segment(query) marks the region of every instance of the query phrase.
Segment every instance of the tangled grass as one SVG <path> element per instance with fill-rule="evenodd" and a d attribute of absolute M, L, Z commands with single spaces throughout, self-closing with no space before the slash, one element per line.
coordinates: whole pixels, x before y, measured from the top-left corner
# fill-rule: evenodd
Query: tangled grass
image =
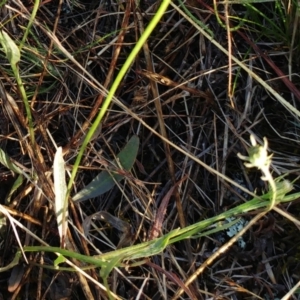
<path fill-rule="evenodd" d="M 0 161 L 0 193 L 1 197 L 0 234 L 0 292 L 4 299 L 208 299 L 298 299 L 300 278 L 299 269 L 299 139 L 299 7 L 297 2 L 259 1 L 247 2 L 243 1 L 205 2 L 197 0 L 167 2 L 143 1 L 139 2 L 37 1 L 6 1 L 1 2 Z M 99 175 L 112 182 L 108 190 L 102 193 L 97 183 L 98 194 L 76 202 L 77 195 Z M 137 148 L 124 156 L 135 163 L 126 168 L 121 153 L 133 136 L 138 137 Z M 261 167 L 267 167 L 269 174 L 261 180 Z M 265 160 L 253 161 L 253 155 L 263 154 Z M 240 158 L 250 160 L 245 166 Z M 54 180 L 55 169 L 60 175 Z M 55 188 L 55 181 L 59 183 L 61 188 Z M 54 163 L 56 156 L 59 167 Z"/>

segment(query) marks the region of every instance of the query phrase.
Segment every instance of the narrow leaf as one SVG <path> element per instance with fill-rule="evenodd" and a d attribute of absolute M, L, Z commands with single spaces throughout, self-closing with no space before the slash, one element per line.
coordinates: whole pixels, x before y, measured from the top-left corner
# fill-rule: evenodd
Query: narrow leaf
<path fill-rule="evenodd" d="M 6 197 L 5 201 L 6 205 L 9 205 L 11 198 L 11 197 L 16 190 L 22 185 L 23 181 L 23 176 L 21 175 L 19 175 L 15 181 L 9 193 Z"/>
<path fill-rule="evenodd" d="M 124 176 L 116 173 L 106 171 L 102 171 L 83 189 L 73 197 L 73 201 L 81 201 L 86 200 L 90 198 L 96 197 L 110 190 L 115 184 L 115 182 L 118 182 L 124 178 Z M 124 148 L 117 156 L 118 161 L 117 163 L 114 159 L 113 164 L 117 166 L 116 168 L 119 169 L 118 165 L 122 166 L 124 170 L 129 171 L 132 167 L 135 161 L 137 154 L 139 146 L 139 140 L 138 136 L 132 136 Z"/>
<path fill-rule="evenodd" d="M 54 180 L 55 202 L 55 210 L 60 238 L 61 247 L 64 248 L 66 234 L 68 226 L 67 227 L 68 221 L 68 202 L 66 196 L 67 188 L 65 178 L 65 164 L 62 153 L 62 149 L 63 148 L 59 147 L 55 155 L 53 168 L 54 170 Z"/>
<path fill-rule="evenodd" d="M 11 162 L 10 158 L 0 147 L 0 163 L 4 165 L 7 168 L 15 173 L 22 174 L 24 173 L 15 165 L 15 164 Z"/>

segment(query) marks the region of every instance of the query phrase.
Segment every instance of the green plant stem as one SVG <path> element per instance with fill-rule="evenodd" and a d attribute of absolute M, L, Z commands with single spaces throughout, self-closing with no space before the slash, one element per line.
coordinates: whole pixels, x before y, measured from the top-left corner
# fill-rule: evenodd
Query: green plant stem
<path fill-rule="evenodd" d="M 35 149 L 35 138 L 34 131 L 33 120 L 29 103 L 27 96 L 22 80 L 20 76 L 19 71 L 17 66 L 14 67 L 16 68 L 13 68 L 14 75 L 16 79 L 17 83 L 20 93 L 21 93 L 25 108 L 27 117 L 28 119 L 28 129 L 31 142 L 33 149 Z"/>
<path fill-rule="evenodd" d="M 91 257 L 87 256 L 71 251 L 55 247 L 37 246 L 24 247 L 24 252 L 43 251 L 56 252 L 67 257 L 71 257 L 90 264 L 100 267 L 106 266 L 109 262 L 114 261 L 116 266 L 120 266 L 122 261 L 124 261 L 143 258 L 155 255 L 160 253 L 169 245 L 182 240 L 190 238 L 198 238 L 199 236 L 208 235 L 217 231 L 215 227 L 213 229 L 208 227 L 215 224 L 219 230 L 223 230 L 227 227 L 223 225 L 217 225 L 218 222 L 227 218 L 236 216 L 259 209 L 266 210 L 270 204 L 270 200 L 273 196 L 273 191 L 269 191 L 269 192 L 257 198 L 251 200 L 236 207 L 222 213 L 218 215 L 191 225 L 181 229 L 176 229 L 159 238 L 139 244 L 109 252 L 104 254 Z M 283 203 L 292 201 L 296 199 L 300 196 L 300 193 L 296 193 L 289 195 L 285 195 L 292 190 L 292 185 L 287 185 L 282 182 L 277 182 L 277 189 L 278 190 L 276 203 Z"/>
<path fill-rule="evenodd" d="M 106 98 L 100 111 L 87 134 L 81 146 L 78 154 L 75 161 L 71 175 L 68 185 L 67 193 L 66 198 L 68 198 L 70 194 L 72 186 L 76 176 L 78 168 L 82 158 L 84 152 L 88 144 L 103 118 L 106 112 L 121 81 L 125 75 L 138 53 L 160 20 L 167 8 L 171 1 L 172 0 L 163 0 L 159 8 L 145 30 L 144 33 L 137 42 L 118 74 L 112 85 Z"/>
<path fill-rule="evenodd" d="M 23 37 L 19 47 L 20 51 L 21 51 L 29 33 L 29 31 L 32 25 L 37 13 L 38 9 L 40 5 L 40 0 L 35 0 L 34 3 L 33 9 L 27 26 Z"/>
<path fill-rule="evenodd" d="M 212 30 L 209 29 L 207 25 L 206 25 L 197 18 L 192 14 L 181 0 L 177 0 L 179 3 L 180 4 L 179 7 L 181 6 L 187 15 L 197 24 L 211 36 L 211 38 L 214 38 L 214 34 Z"/>
<path fill-rule="evenodd" d="M 44 246 L 25 246 L 22 251 L 29 252 L 44 251 L 57 253 L 58 257 L 55 262 L 53 268 L 57 270 L 67 270 L 72 271 L 71 269 L 61 268 L 57 265 L 66 261 L 66 257 L 70 257 L 89 264 L 88 268 L 95 267 L 101 267 L 100 275 L 107 290 L 110 299 L 113 299 L 109 289 L 107 278 L 114 267 L 124 266 L 124 262 L 138 260 L 132 264 L 136 265 L 145 263 L 145 258 L 161 253 L 167 246 L 181 240 L 192 238 L 198 238 L 202 236 L 206 236 L 227 228 L 233 224 L 223 224 L 219 222 L 226 218 L 237 216 L 244 213 L 262 208 L 266 214 L 266 209 L 270 204 L 270 200 L 273 196 L 273 190 L 257 198 L 251 200 L 216 216 L 181 229 L 176 229 L 156 239 L 139 244 L 109 252 L 101 255 L 93 256 L 88 256 L 64 249 L 56 247 Z M 284 180 L 276 183 L 277 193 L 276 204 L 295 200 L 300 196 L 300 192 L 289 195 L 285 195 L 293 189 L 292 184 L 286 184 Z M 21 255 L 21 250 L 16 253 L 15 259 L 7 267 L 0 268 L 0 272 L 6 271 L 16 265 Z"/>

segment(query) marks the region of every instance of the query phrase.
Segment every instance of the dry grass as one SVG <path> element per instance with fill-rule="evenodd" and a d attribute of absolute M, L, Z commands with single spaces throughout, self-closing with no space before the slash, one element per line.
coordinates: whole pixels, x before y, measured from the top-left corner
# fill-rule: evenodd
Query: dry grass
<path fill-rule="evenodd" d="M 272 172 L 274 177 L 285 175 L 292 181 L 299 175 L 299 79 L 299 33 L 296 29 L 299 19 L 294 3 L 269 2 L 246 5 L 228 3 L 218 4 L 218 15 L 224 26 L 218 22 L 212 3 L 188 0 L 185 4 L 189 11 L 214 33 L 214 38 L 208 38 L 180 12 L 178 2 L 173 3 L 137 57 L 121 84 L 101 126 L 89 144 L 77 175 L 72 194 L 81 189 L 106 167 L 132 135 L 139 135 L 141 142 L 138 156 L 131 174 L 116 187 L 102 196 L 74 205 L 70 199 L 69 220 L 70 249 L 87 255 L 91 255 L 115 249 L 119 242 L 119 233 L 104 222 L 96 221 L 88 236 L 83 236 L 82 223 L 87 216 L 103 210 L 132 225 L 132 231 L 128 243 L 138 243 L 148 238 L 157 213 L 164 217 L 162 232 L 166 233 L 175 228 L 185 226 L 218 214 L 249 199 L 249 195 L 191 159 L 191 155 L 200 159 L 203 163 L 251 191 L 261 195 L 268 188 L 257 170 L 247 170 L 237 156 L 237 152 L 246 153 L 250 134 L 255 135 L 260 142 L 265 135 L 269 142 L 269 151 L 274 153 Z M 71 169 L 86 132 L 95 118 L 118 71 L 157 8 L 158 2 L 144 1 L 137 7 L 135 3 L 90 2 L 77 0 L 60 3 L 56 1 L 43 1 L 22 51 L 22 58 L 19 67 L 33 115 L 36 144 L 31 144 L 28 135 L 28 123 L 20 95 L 5 55 L 0 51 L 1 67 L 0 146 L 23 171 L 34 176 L 14 187 L 17 176 L 4 167 L 0 167 L 0 189 L 1 201 L 24 227 L 52 246 L 59 246 L 59 238 L 53 208 L 54 201 L 52 170 L 54 155 L 58 146 L 63 147 L 67 170 Z M 272 210 L 244 236 L 246 248 L 241 250 L 237 243 L 207 266 L 205 262 L 228 238 L 225 233 L 173 244 L 163 253 L 152 258 L 145 265 L 114 270 L 109 279 L 111 291 L 121 299 L 177 299 L 176 293 L 184 287 L 186 293 L 178 299 L 271 299 L 283 297 L 299 280 L 300 239 L 297 226 Z M 84 274 L 48 270 L 41 265 L 52 265 L 54 258 L 50 253 L 28 257 L 31 262 L 0 274 L 1 282 L 0 291 L 4 299 L 107 299 L 97 270 L 87 270 Z M 33 4 L 29 1 L 7 1 L 1 6 L 2 28 L 19 44 L 31 13 Z M 19 245 L 14 231 L 7 220 L 0 241 L 0 267 L 6 266 L 12 259 Z M 165 215 L 161 207 L 162 200 L 174 184 L 186 176 L 168 203 Z M 18 227 L 17 232 L 22 245 L 39 244 L 33 237 Z M 280 208 L 299 219 L 299 203 L 295 201 Z M 203 267 L 188 287 L 184 284 L 203 263 Z M 181 150 L 170 147 L 166 140 L 176 144 Z M 253 216 L 246 213 L 243 218 L 249 221 Z M 242 69 L 233 56 L 246 68 Z M 222 46 L 230 52 L 222 52 Z M 296 294 L 289 299 L 298 299 Z M 296 181 L 295 189 L 300 190 Z"/>

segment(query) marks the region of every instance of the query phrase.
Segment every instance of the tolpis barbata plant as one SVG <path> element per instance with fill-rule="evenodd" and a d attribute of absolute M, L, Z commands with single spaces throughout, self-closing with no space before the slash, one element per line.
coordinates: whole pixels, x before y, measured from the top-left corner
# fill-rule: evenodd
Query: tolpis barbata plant
<path fill-rule="evenodd" d="M 247 161 L 243 164 L 248 168 L 252 168 L 255 167 L 259 169 L 263 173 L 262 180 L 269 182 L 271 194 L 271 199 L 269 209 L 270 211 L 274 207 L 276 200 L 277 194 L 277 190 L 275 182 L 271 174 L 269 169 L 272 161 L 273 154 L 269 155 L 267 151 L 268 147 L 268 142 L 266 137 L 263 138 L 264 143 L 262 146 L 257 144 L 256 140 L 254 135 L 250 135 L 251 146 L 248 150 L 249 156 L 245 156 L 239 153 L 238 152 L 238 157 L 242 160 Z"/>

